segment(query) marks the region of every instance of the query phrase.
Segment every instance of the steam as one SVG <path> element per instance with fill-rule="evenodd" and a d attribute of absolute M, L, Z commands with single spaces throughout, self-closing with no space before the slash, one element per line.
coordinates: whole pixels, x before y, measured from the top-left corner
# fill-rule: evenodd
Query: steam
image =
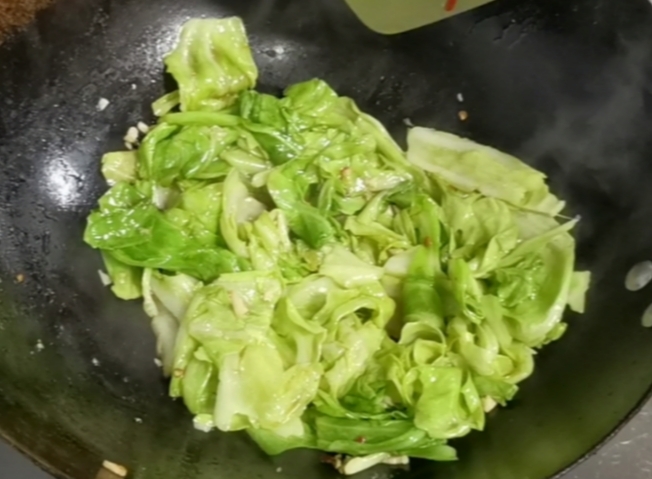
<path fill-rule="evenodd" d="M 650 204 L 648 180 L 652 175 L 649 162 L 643 161 L 652 149 L 652 123 L 649 112 L 651 97 L 652 74 L 649 67 L 652 57 L 652 43 L 638 40 L 625 40 L 620 38 L 616 48 L 618 54 L 604 63 L 599 55 L 591 66 L 591 59 L 587 59 L 588 70 L 579 75 L 576 83 L 557 93 L 560 97 L 553 115 L 537 126 L 536 134 L 523 146 L 523 156 L 532 159 L 536 165 L 548 170 L 553 189 L 570 203 L 583 218 L 577 233 L 580 242 L 593 240 L 596 236 L 603 236 L 615 226 L 614 222 L 623 220 L 644 210 L 647 217 L 643 224 L 648 224 L 651 212 Z M 633 245 L 637 234 L 621 239 Z M 616 255 L 616 247 L 608 255 Z"/>

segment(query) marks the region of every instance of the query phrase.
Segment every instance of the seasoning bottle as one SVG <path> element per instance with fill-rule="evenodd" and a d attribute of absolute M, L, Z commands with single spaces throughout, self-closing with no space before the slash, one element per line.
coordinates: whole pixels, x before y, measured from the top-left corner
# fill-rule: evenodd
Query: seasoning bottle
<path fill-rule="evenodd" d="M 394 34 L 413 29 L 448 18 L 457 14 L 488 3 L 493 0 L 345 0 L 364 24 L 374 31 L 385 34 Z"/>

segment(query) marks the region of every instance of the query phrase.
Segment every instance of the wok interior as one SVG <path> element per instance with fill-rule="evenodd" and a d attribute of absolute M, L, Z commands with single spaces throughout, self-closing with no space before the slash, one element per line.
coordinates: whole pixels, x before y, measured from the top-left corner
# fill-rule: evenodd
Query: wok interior
<path fill-rule="evenodd" d="M 382 37 L 364 28 L 344 4 L 333 0 L 67 0 L 44 12 L 35 24 L 0 49 L 0 339 L 0 429 L 5 437 L 55 474 L 73 478 L 92 478 L 104 459 L 126 465 L 135 478 L 332 477 L 336 474 L 318 461 L 318 453 L 302 451 L 268 459 L 244 434 L 197 433 L 182 403 L 171 401 L 154 360 L 154 339 L 138 302 L 120 302 L 99 282 L 100 256 L 81 242 L 86 216 L 105 188 L 98 169 L 101 153 L 121 148 L 124 130 L 141 119 L 152 120 L 148 104 L 166 89 L 161 57 L 173 46 L 180 24 L 189 17 L 237 15 L 244 17 L 261 74 L 260 88 L 273 93 L 294 82 L 320 76 L 389 126 L 399 141 L 405 139 L 404 119 L 467 136 L 513 153 L 549 174 L 553 191 L 569 202 L 568 214 L 583 216 L 578 229 L 578 267 L 594 272 L 586 315 L 569 315 L 569 333 L 537 356 L 536 370 L 510 407 L 491 413 L 486 431 L 455 442 L 462 460 L 455 464 L 416 463 L 400 477 L 445 477 L 451 479 L 543 479 L 570 465 L 606 437 L 644 397 L 651 385 L 652 333 L 640 327 L 640 316 L 652 299 L 650 292 L 630 293 L 623 288 L 624 275 L 635 262 L 652 257 L 652 135 L 652 8 L 648 1 L 502 0 L 447 21 L 398 36 Z M 101 96 L 112 102 L 104 112 L 95 110 Z M 457 118 L 462 108 L 470 115 L 465 123 Z M 360 475 L 364 478 L 388 471 L 376 470 Z"/>

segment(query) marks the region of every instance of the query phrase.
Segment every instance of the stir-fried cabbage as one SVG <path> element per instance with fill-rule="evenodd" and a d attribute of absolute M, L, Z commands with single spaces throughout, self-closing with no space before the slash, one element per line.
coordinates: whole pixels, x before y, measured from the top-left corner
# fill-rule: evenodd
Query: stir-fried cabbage
<path fill-rule="evenodd" d="M 447 133 L 416 127 L 409 132 L 407 153 L 401 150 L 382 126 L 320 80 L 311 80 L 288 87 L 281 98 L 253 91 L 258 74 L 239 18 L 193 20 L 184 25 L 178 47 L 164 59 L 179 88 L 153 104 L 160 121 L 145 137 L 137 152 L 108 153 L 101 166 L 110 188 L 88 219 L 85 242 L 102 251 L 114 294 L 123 299 L 141 298 L 151 319 L 164 372 L 171 378 L 170 395 L 183 399 L 200 429 L 245 430 L 271 455 L 301 446 L 366 458 L 370 465 L 398 455 L 445 461 L 457 458 L 447 441 L 484 428 L 487 405 L 504 404 L 516 395 L 519 383 L 532 374 L 535 350 L 561 337 L 567 326 L 561 320 L 567 305 L 582 313 L 590 275 L 574 272 L 575 244 L 569 232 L 576 221 L 557 221 L 563 205 L 547 188 L 544 175 L 509 155 Z"/>

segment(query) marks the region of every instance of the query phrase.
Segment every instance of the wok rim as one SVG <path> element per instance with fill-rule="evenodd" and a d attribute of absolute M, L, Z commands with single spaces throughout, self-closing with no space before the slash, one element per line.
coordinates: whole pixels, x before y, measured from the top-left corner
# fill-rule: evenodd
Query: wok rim
<path fill-rule="evenodd" d="M 614 428 L 602 439 L 569 465 L 556 473 L 540 479 L 563 479 L 565 475 L 594 456 L 604 447 L 608 445 L 641 411 L 652 398 L 652 387 L 651 385 L 643 396 L 626 416 L 618 422 Z M 22 443 L 15 440 L 0 427 L 0 437 L 16 452 L 27 458 L 33 464 L 46 473 L 51 475 L 56 479 L 81 479 L 67 474 L 53 465 L 43 457 L 34 453 Z M 98 464 L 98 471 L 102 469 L 102 464 Z M 479 431 L 474 434 L 481 434 L 485 431 Z M 461 458 L 460 462 L 465 459 Z"/>

